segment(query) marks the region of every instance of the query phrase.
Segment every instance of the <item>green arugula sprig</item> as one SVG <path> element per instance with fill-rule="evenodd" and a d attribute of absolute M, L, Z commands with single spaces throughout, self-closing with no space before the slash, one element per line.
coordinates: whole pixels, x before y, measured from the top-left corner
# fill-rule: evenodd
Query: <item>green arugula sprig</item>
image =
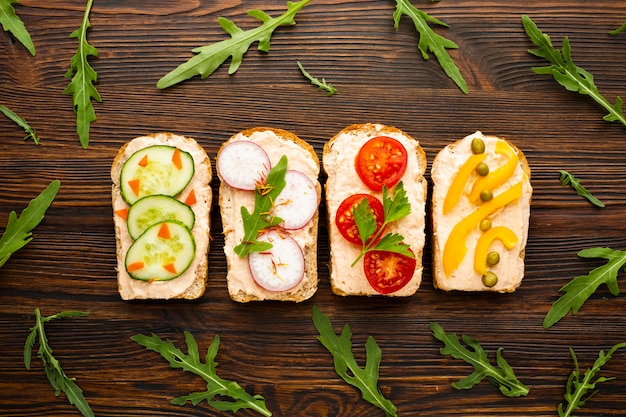
<path fill-rule="evenodd" d="M 27 207 L 23 210 L 18 218 L 15 211 L 10 212 L 6 228 L 0 239 L 0 267 L 3 266 L 13 253 L 20 249 L 32 240 L 32 231 L 43 219 L 45 213 L 55 197 L 60 187 L 60 182 L 54 179 L 35 199 L 31 200 Z"/>
<path fill-rule="evenodd" d="M 302 64 L 298 61 L 296 61 L 299 68 L 304 77 L 308 79 L 311 83 L 313 85 L 317 86 L 319 90 L 323 90 L 327 91 L 327 96 L 332 96 L 337 92 L 336 88 L 331 84 L 326 82 L 324 78 L 320 80 L 314 77 L 308 72 L 304 68 Z"/>
<path fill-rule="evenodd" d="M 361 391 L 363 399 L 378 407 L 384 411 L 387 417 L 397 416 L 397 408 L 392 402 L 383 396 L 378 386 L 379 368 L 382 356 L 382 351 L 373 337 L 369 336 L 365 344 L 366 356 L 366 363 L 364 368 L 360 368 L 353 355 L 351 339 L 352 335 L 349 325 L 345 323 L 340 336 L 336 335 L 328 317 L 322 313 L 318 307 L 314 305 L 312 309 L 312 319 L 319 333 L 318 339 L 332 355 L 336 372 L 347 383 L 355 387 Z"/>
<path fill-rule="evenodd" d="M 370 207 L 367 199 L 363 198 L 353 210 L 355 224 L 356 224 L 362 244 L 362 248 L 359 255 L 352 264 L 353 267 L 369 250 L 384 250 L 399 253 L 414 259 L 414 254 L 409 250 L 410 246 L 403 243 L 404 237 L 397 233 L 388 233 L 379 240 L 380 236 L 388 224 L 399 220 L 407 216 L 411 213 L 411 207 L 407 197 L 402 181 L 400 181 L 390 194 L 386 186 L 383 186 L 383 200 L 384 218 L 382 226 L 377 230 L 377 223 L 373 212 Z"/>
<path fill-rule="evenodd" d="M 29 52 L 32 56 L 36 56 L 36 50 L 30 35 L 23 22 L 16 13 L 13 4 L 18 4 L 19 0 L 0 0 L 0 23 L 2 24 L 4 31 L 8 31 L 13 34 L 16 38 Z"/>
<path fill-rule="evenodd" d="M 287 1 L 287 11 L 277 18 L 273 18 L 263 11 L 255 9 L 247 11 L 247 14 L 259 20 L 263 23 L 257 28 L 245 31 L 240 28 L 233 22 L 227 18 L 219 17 L 218 22 L 223 29 L 229 34 L 231 38 L 209 45 L 196 48 L 191 51 L 197 54 L 167 74 L 157 82 L 157 88 L 162 89 L 169 87 L 198 75 L 203 79 L 209 76 L 230 57 L 232 57 L 228 73 L 232 74 L 236 72 L 241 64 L 244 55 L 254 42 L 258 42 L 258 50 L 269 53 L 271 36 L 278 27 L 288 25 L 295 25 L 295 15 L 311 0 L 302 0 L 298 2 Z"/>
<path fill-rule="evenodd" d="M 287 157 L 283 155 L 277 164 L 270 170 L 264 183 L 256 186 L 255 193 L 255 204 L 253 213 L 250 213 L 245 206 L 241 206 L 241 212 L 244 230 L 244 236 L 241 243 L 235 246 L 234 250 L 240 257 L 244 257 L 253 252 L 258 252 L 271 249 L 273 244 L 266 242 L 262 242 L 257 240 L 260 231 L 280 224 L 283 220 L 279 217 L 272 214 L 273 208 L 273 203 L 286 185 L 285 179 L 285 175 L 287 168 Z"/>
<path fill-rule="evenodd" d="M 24 140 L 31 138 L 37 146 L 40 144 L 40 139 L 37 135 L 34 129 L 30 126 L 26 120 L 18 115 L 9 108 L 2 105 L 0 108 L 0 112 L 1 112 L 12 121 L 18 125 L 18 126 L 22 127 L 27 134 L 24 138 Z"/>
<path fill-rule="evenodd" d="M 215 360 L 219 348 L 220 340 L 219 336 L 215 335 L 206 354 L 205 363 L 201 362 L 197 343 L 192 334 L 185 330 L 184 335 L 188 353 L 184 354 L 180 349 L 176 348 L 170 340 L 163 340 L 154 333 L 150 336 L 140 334 L 131 336 L 132 340 L 149 350 L 157 352 L 170 363 L 171 368 L 182 369 L 202 377 L 206 384 L 207 390 L 203 392 L 197 392 L 175 398 L 170 402 L 175 405 L 183 405 L 189 400 L 194 406 L 205 400 L 213 408 L 222 411 L 231 411 L 235 413 L 241 409 L 248 409 L 253 410 L 265 416 L 272 416 L 271 412 L 267 409 L 264 398 L 260 395 L 250 395 L 236 382 L 223 379 L 217 375 L 216 369 L 218 364 Z M 217 396 L 233 399 L 230 401 L 213 399 Z"/>
<path fill-rule="evenodd" d="M 619 28 L 609 31 L 608 33 L 612 35 L 616 35 L 623 32 L 626 32 L 626 22 L 624 22 Z"/>
<path fill-rule="evenodd" d="M 552 326 L 560 320 L 571 310 L 572 314 L 576 314 L 585 302 L 597 289 L 602 284 L 606 284 L 612 295 L 617 296 L 620 292 L 617 282 L 618 273 L 626 264 L 626 251 L 615 250 L 605 247 L 603 248 L 591 248 L 582 250 L 578 252 L 578 256 L 584 258 L 602 258 L 608 261 L 606 264 L 594 269 L 588 275 L 576 277 L 559 290 L 564 293 L 551 307 L 543 321 L 543 327 L 548 328 Z"/>
<path fill-rule="evenodd" d="M 24 361 L 25 367 L 30 371 L 31 365 L 32 350 L 37 340 L 39 341 L 38 357 L 42 360 L 47 377 L 50 383 L 55 390 L 55 396 L 59 396 L 61 392 L 65 393 L 69 402 L 73 405 L 86 417 L 93 417 L 94 414 L 83 395 L 82 391 L 75 382 L 75 378 L 71 378 L 66 375 L 57 359 L 53 356 L 53 352 L 48 343 L 45 331 L 44 324 L 55 319 L 70 317 L 86 316 L 88 313 L 77 311 L 65 311 L 46 317 L 42 316 L 38 307 L 35 311 L 36 324 L 30 328 L 30 332 L 26 340 L 24 350 Z"/>
<path fill-rule="evenodd" d="M 615 378 L 599 377 L 594 380 L 594 378 L 601 369 L 611 358 L 615 351 L 621 348 L 626 347 L 626 343 L 620 343 L 613 346 L 605 355 L 603 350 L 600 350 L 599 355 L 592 367 L 587 369 L 582 380 L 578 360 L 572 348 L 569 349 L 575 366 L 575 370 L 570 375 L 567 382 L 565 397 L 567 404 L 565 411 L 563 403 L 559 404 L 558 409 L 558 413 L 559 417 L 570 417 L 574 411 L 580 408 L 597 392 L 596 388 L 596 384 L 608 381 Z M 588 396 L 587 394 L 589 390 L 594 390 Z"/>
<path fill-rule="evenodd" d="M 444 343 L 444 347 L 440 349 L 440 354 L 449 355 L 457 359 L 461 359 L 472 365 L 475 370 L 471 375 L 451 384 L 456 390 L 469 389 L 480 382 L 485 378 L 494 385 L 497 386 L 502 394 L 508 397 L 513 397 L 526 396 L 529 392 L 529 388 L 520 381 L 516 376 L 513 369 L 503 357 L 501 352 L 504 348 L 499 348 L 496 352 L 496 358 L 497 366 L 492 365 L 489 361 L 488 355 L 477 340 L 466 335 L 462 335 L 462 341 L 469 346 L 472 350 L 465 348 L 459 341 L 456 334 L 446 334 L 444 330 L 439 323 L 434 322 L 429 325 L 434 337 Z"/>
<path fill-rule="evenodd" d="M 585 198 L 594 205 L 598 207 L 605 207 L 604 203 L 596 197 L 582 185 L 579 179 L 578 179 L 568 172 L 560 169 L 560 181 L 562 186 L 570 185 L 576 191 L 578 195 Z"/>
<path fill-rule="evenodd" d="M 551 66 L 535 67 L 531 70 L 537 74 L 550 74 L 562 86 L 570 91 L 589 96 L 609 112 L 603 119 L 610 122 L 618 121 L 626 126 L 626 120 L 622 108 L 623 100 L 618 96 L 614 105 L 609 102 L 599 91 L 595 84 L 593 75 L 582 68 L 575 65 L 572 59 L 570 42 L 566 36 L 563 40 L 562 52 L 553 47 L 550 37 L 542 32 L 528 16 L 524 15 L 522 19 L 523 26 L 531 41 L 540 48 L 528 50 L 530 54 L 549 60 Z"/>
<path fill-rule="evenodd" d="M 98 50 L 87 42 L 87 32 L 91 25 L 89 19 L 89 15 L 93 4 L 93 0 L 88 0 L 81 25 L 78 29 L 71 33 L 70 38 L 77 38 L 79 43 L 77 50 L 71 60 L 71 64 L 70 68 L 65 75 L 66 78 L 72 77 L 71 81 L 65 89 L 63 94 L 72 94 L 73 100 L 73 108 L 76 114 L 76 118 L 77 132 L 81 145 L 84 149 L 88 148 L 90 133 L 90 124 L 96 120 L 95 111 L 91 100 L 94 99 L 102 103 L 102 99 L 94 84 L 97 82 L 97 73 L 91 66 L 88 61 L 89 56 L 98 57 Z"/>
<path fill-rule="evenodd" d="M 468 94 L 469 92 L 467 85 L 458 68 L 448 53 L 446 49 L 455 49 L 459 46 L 454 42 L 436 33 L 428 24 L 430 22 L 447 28 L 450 26 L 412 5 L 409 0 L 396 0 L 396 8 L 393 15 L 394 21 L 394 27 L 397 31 L 402 16 L 406 15 L 411 18 L 420 37 L 418 47 L 424 60 L 429 60 L 429 51 L 434 54 L 443 70 L 456 84 L 463 93 Z"/>

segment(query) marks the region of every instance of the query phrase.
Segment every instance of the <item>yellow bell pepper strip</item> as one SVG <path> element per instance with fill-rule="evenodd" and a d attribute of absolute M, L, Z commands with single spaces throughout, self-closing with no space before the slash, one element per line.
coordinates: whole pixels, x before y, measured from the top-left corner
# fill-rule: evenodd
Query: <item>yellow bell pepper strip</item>
<path fill-rule="evenodd" d="M 508 250 L 512 249 L 518 243 L 518 238 L 512 230 L 504 226 L 495 226 L 481 235 L 476 245 L 474 257 L 474 268 L 476 272 L 484 275 L 487 271 L 487 253 L 492 242 L 496 239 L 500 240 Z"/>
<path fill-rule="evenodd" d="M 520 181 L 488 202 L 479 206 L 470 214 L 454 226 L 445 244 L 442 259 L 444 272 L 448 277 L 457 269 L 465 257 L 467 250 L 466 241 L 467 237 L 472 230 L 477 227 L 481 220 L 512 202 L 522 197 L 523 181 Z"/>
<path fill-rule="evenodd" d="M 494 170 L 484 177 L 480 177 L 476 180 L 468 197 L 469 201 L 474 203 L 478 203 L 480 199 L 480 195 L 483 190 L 489 190 L 493 191 L 499 186 L 505 183 L 514 173 L 519 161 L 518 155 L 515 152 L 505 141 L 498 141 L 495 146 L 495 154 L 506 155 L 509 159 L 505 164 Z"/>
<path fill-rule="evenodd" d="M 472 174 L 476 167 L 486 156 L 486 154 L 474 154 L 468 158 L 468 159 L 459 170 L 455 176 L 449 188 L 444 201 L 443 210 L 443 214 L 446 214 L 450 212 L 458 202 L 464 190 L 470 175 Z"/>

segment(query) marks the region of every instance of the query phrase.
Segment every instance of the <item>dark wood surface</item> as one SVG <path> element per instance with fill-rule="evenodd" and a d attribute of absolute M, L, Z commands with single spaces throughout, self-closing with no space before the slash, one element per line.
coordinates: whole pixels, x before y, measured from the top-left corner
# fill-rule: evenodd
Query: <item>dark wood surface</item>
<path fill-rule="evenodd" d="M 228 17 L 247 30 L 259 24 L 245 12 L 257 7 L 276 17 L 286 9 L 284 1 L 218 1 L 96 0 L 90 17 L 89 42 L 99 50 L 99 57 L 92 60 L 103 102 L 94 104 L 98 120 L 92 125 L 89 149 L 80 148 L 70 96 L 62 94 L 69 79 L 63 78 L 78 44 L 68 35 L 80 25 L 86 2 L 71 0 L 23 0 L 15 6 L 38 48 L 34 58 L 6 32 L 0 33 L 0 101 L 28 120 L 43 139 L 40 147 L 22 139 L 22 129 L 0 116 L 0 228 L 5 226 L 10 210 L 20 211 L 53 179 L 62 180 L 61 190 L 31 242 L 0 268 L 0 416 L 79 416 L 63 394 L 57 399 L 37 358 L 28 372 L 23 365 L 23 347 L 37 307 L 47 316 L 67 309 L 90 312 L 87 317 L 58 320 L 47 325 L 49 342 L 67 374 L 74 377 L 97 416 L 231 416 L 202 405 L 171 406 L 171 398 L 205 388 L 200 378 L 169 367 L 164 359 L 129 340 L 132 335 L 155 333 L 183 347 L 183 330 L 192 332 L 204 353 L 217 333 L 221 339 L 218 374 L 241 384 L 251 394 L 262 394 L 274 416 L 382 416 L 383 412 L 361 399 L 360 393 L 336 376 L 331 356 L 319 342 L 310 311 L 314 304 L 330 317 L 337 332 L 347 322 L 352 328 L 355 357 L 363 364 L 365 339 L 371 334 L 383 350 L 379 384 L 384 395 L 397 405 L 399 416 L 556 416 L 573 365 L 568 348 L 576 350 L 582 368 L 590 367 L 600 351 L 626 340 L 626 298 L 600 287 L 575 317 L 570 314 L 549 330 L 541 322 L 565 283 L 602 263 L 576 257 L 579 249 L 603 246 L 626 250 L 626 126 L 601 120 L 605 111 L 588 97 L 567 92 L 550 77 L 531 73 L 531 67 L 546 64 L 526 51 L 533 46 L 522 29 L 521 15 L 528 14 L 559 48 L 564 35 L 570 38 L 576 63 L 594 74 L 598 88 L 611 100 L 626 93 L 626 35 L 607 35 L 626 20 L 626 3 L 617 0 L 493 1 L 467 0 L 413 1 L 418 7 L 451 26 L 435 30 L 460 45 L 451 54 L 468 83 L 470 95 L 463 95 L 433 59 L 424 61 L 416 47 L 419 37 L 407 16 L 394 31 L 392 1 L 341 2 L 336 0 L 313 1 L 296 16 L 297 25 L 276 30 L 267 55 L 251 47 L 236 75 L 227 75 L 227 63 L 205 81 L 198 77 L 162 91 L 155 87 L 158 79 L 191 56 L 191 49 L 227 38 L 216 17 Z M 430 165 L 438 149 L 477 130 L 508 138 L 524 151 L 531 165 L 534 190 L 525 279 L 516 294 L 447 293 L 433 289 L 430 265 L 430 246 L 426 246 L 424 283 L 416 295 L 406 299 L 342 298 L 332 294 L 328 283 L 326 226 L 319 229 L 319 291 L 310 301 L 300 304 L 268 302 L 237 305 L 227 295 L 219 209 L 212 211 L 213 236 L 207 293 L 197 302 L 125 302 L 117 295 L 109 168 L 119 146 L 136 136 L 166 130 L 195 137 L 213 159 L 220 144 L 237 131 L 260 125 L 289 129 L 313 145 L 320 156 L 324 143 L 344 126 L 365 121 L 395 125 L 420 140 Z M 494 358 L 498 346 L 530 391 L 526 398 L 506 398 L 486 380 L 469 391 L 456 391 L 449 384 L 473 372 L 470 365 L 442 354 L 427 325 L 436 320 L 447 331 L 476 337 Z M 601 374 L 615 379 L 598 385 L 599 391 L 577 414 L 581 416 L 626 416 L 626 351 L 618 351 Z M 561 168 L 575 174 L 607 207 L 598 210 L 558 182 Z M 335 84 L 339 93 L 329 98 L 305 80 L 295 64 L 298 59 L 311 74 Z M 251 416 L 255 413 L 243 409 L 236 415 Z"/>

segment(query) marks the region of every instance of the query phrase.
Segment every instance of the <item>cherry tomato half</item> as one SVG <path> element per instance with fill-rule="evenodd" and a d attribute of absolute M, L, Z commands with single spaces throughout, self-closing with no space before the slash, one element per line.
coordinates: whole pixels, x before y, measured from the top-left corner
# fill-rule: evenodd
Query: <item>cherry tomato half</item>
<path fill-rule="evenodd" d="M 364 257 L 364 270 L 366 278 L 372 287 L 380 294 L 389 294 L 397 291 L 404 287 L 411 279 L 413 276 L 416 265 L 416 259 L 395 252 L 380 250 L 373 250 L 367 252 Z"/>
<path fill-rule="evenodd" d="M 353 194 L 344 200 L 340 205 L 337 211 L 335 219 L 335 224 L 344 238 L 350 242 L 358 245 L 362 245 L 362 243 L 356 223 L 355 223 L 353 210 L 365 197 L 375 218 L 377 226 L 376 232 L 381 228 L 384 220 L 384 209 L 382 203 L 374 196 L 367 194 Z"/>
<path fill-rule="evenodd" d="M 355 162 L 355 166 L 357 173 L 365 185 L 374 191 L 381 191 L 384 185 L 390 189 L 398 183 L 406 171 L 408 158 L 406 149 L 399 141 L 393 138 L 385 136 L 378 136 L 365 143 L 358 153 Z"/>

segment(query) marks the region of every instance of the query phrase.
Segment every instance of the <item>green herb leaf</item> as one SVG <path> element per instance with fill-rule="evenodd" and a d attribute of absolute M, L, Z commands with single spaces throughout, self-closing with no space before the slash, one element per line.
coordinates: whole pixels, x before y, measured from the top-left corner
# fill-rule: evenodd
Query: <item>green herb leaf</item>
<path fill-rule="evenodd" d="M 188 351 L 186 355 L 169 340 L 163 340 L 154 333 L 150 336 L 140 334 L 132 336 L 131 340 L 148 349 L 158 353 L 169 362 L 171 367 L 190 372 L 202 377 L 206 384 L 207 390 L 203 392 L 197 392 L 184 396 L 174 398 L 171 402 L 176 405 L 183 405 L 189 400 L 194 406 L 205 400 L 209 405 L 219 410 L 236 412 L 241 409 L 251 409 L 265 416 L 273 415 L 266 407 L 264 398 L 259 395 L 250 395 L 236 382 L 223 379 L 217 375 L 215 358 L 219 349 L 220 339 L 218 335 L 214 337 L 206 354 L 205 363 L 201 362 L 197 343 L 192 334 L 185 331 L 184 335 Z M 232 398 L 232 401 L 213 400 L 217 396 Z"/>
<path fill-rule="evenodd" d="M 261 10 L 250 10 L 246 13 L 262 22 L 261 26 L 247 31 L 243 30 L 230 20 L 222 17 L 218 17 L 218 23 L 230 36 L 230 38 L 211 45 L 196 48 L 191 51 L 197 54 L 161 78 L 157 83 L 157 88 L 162 89 L 169 87 L 198 75 L 203 79 L 209 76 L 230 57 L 232 57 L 228 73 L 232 74 L 236 72 L 240 65 L 246 52 L 254 42 L 258 42 L 258 50 L 269 53 L 271 36 L 278 27 L 288 25 L 295 25 L 295 15 L 311 0 L 302 0 L 295 3 L 287 1 L 287 12 L 274 19 Z"/>
<path fill-rule="evenodd" d="M 497 386 L 502 394 L 508 397 L 513 397 L 526 396 L 529 392 L 529 388 L 522 383 L 516 376 L 513 369 L 502 356 L 502 352 L 503 348 L 499 348 L 496 352 L 496 356 L 497 366 L 494 366 L 489 362 L 488 355 L 477 340 L 466 335 L 462 335 L 462 341 L 472 349 L 470 350 L 465 347 L 460 343 L 456 334 L 446 334 L 439 323 L 434 322 L 429 325 L 434 337 L 444 343 L 444 347 L 440 349 L 440 354 L 449 355 L 457 359 L 461 359 L 472 365 L 475 370 L 472 374 L 451 385 L 456 389 L 469 389 L 480 382 L 485 378 L 494 385 Z"/>
<path fill-rule="evenodd" d="M 626 343 L 620 343 L 613 346 L 605 355 L 603 350 L 600 350 L 599 355 L 591 369 L 587 369 L 582 380 L 578 360 L 572 348 L 570 348 L 570 353 L 574 362 L 575 368 L 570 375 L 568 379 L 564 396 L 566 400 L 567 406 L 564 411 L 564 403 L 558 405 L 558 413 L 559 417 L 570 417 L 572 412 L 582 407 L 596 392 L 596 384 L 614 379 L 614 378 L 599 377 L 594 380 L 595 376 L 601 369 L 611 358 L 615 351 L 621 348 L 626 347 Z M 589 390 L 595 390 L 588 394 Z"/>
<path fill-rule="evenodd" d="M 318 339 L 332 355 L 336 372 L 347 383 L 357 388 L 361 391 L 363 399 L 378 407 L 384 411 L 387 417 L 397 416 L 395 405 L 383 396 L 378 386 L 379 368 L 382 356 L 382 351 L 373 337 L 369 336 L 365 344 L 366 356 L 366 363 L 364 368 L 360 368 L 353 355 L 351 340 L 352 334 L 348 324 L 344 326 L 340 336 L 336 335 L 328 317 L 321 312 L 317 306 L 313 306 L 312 313 L 313 322 L 319 333 Z"/>
<path fill-rule="evenodd" d="M 543 327 L 548 328 L 555 324 L 571 310 L 575 315 L 585 302 L 597 289 L 602 284 L 606 284 L 612 294 L 616 296 L 620 293 L 617 282 L 618 273 L 623 266 L 626 265 L 626 251 L 615 250 L 606 248 L 591 248 L 582 250 L 578 252 L 578 257 L 589 258 L 602 258 L 608 260 L 606 264 L 591 271 L 588 275 L 576 277 L 560 289 L 561 292 L 565 292 L 552 306 L 543 321 Z"/>
<path fill-rule="evenodd" d="M 48 343 L 44 326 L 45 323 L 55 319 L 70 317 L 86 316 L 88 313 L 77 311 L 64 311 L 48 317 L 43 317 L 38 308 L 35 311 L 36 324 L 30 328 L 30 332 L 26 340 L 24 350 L 24 363 L 26 368 L 30 371 L 32 350 L 38 338 L 39 342 L 38 356 L 42 361 L 47 377 L 54 390 L 57 397 L 61 392 L 65 393 L 69 402 L 73 405 L 86 417 L 93 417 L 94 415 L 88 403 L 84 397 L 82 391 L 75 382 L 75 378 L 71 378 L 66 375 L 57 359 L 53 356 L 53 352 Z"/>
<path fill-rule="evenodd" d="M 249 213 L 246 207 L 242 206 L 241 211 L 244 229 L 244 237 L 241 243 L 235 246 L 234 250 L 240 257 L 244 257 L 253 252 L 257 252 L 270 249 L 272 245 L 266 242 L 259 242 L 257 238 L 261 230 L 278 225 L 283 221 L 281 217 L 273 216 L 273 203 L 286 185 L 285 179 L 285 175 L 287 168 L 287 157 L 283 155 L 277 164 L 268 173 L 265 183 L 257 187 L 255 191 L 255 205 L 253 213 Z"/>
<path fill-rule="evenodd" d="M 71 81 L 64 91 L 63 94 L 72 94 L 73 98 L 73 107 L 76 114 L 77 133 L 82 147 L 86 149 L 89 143 L 90 127 L 91 123 L 96 120 L 96 115 L 91 100 L 94 99 L 101 103 L 102 99 L 94 84 L 97 82 L 97 73 L 91 66 L 88 61 L 88 56 L 98 57 L 98 50 L 87 42 L 87 32 L 91 25 L 89 19 L 89 15 L 93 4 L 93 0 L 88 0 L 81 25 L 78 29 L 71 33 L 70 38 L 78 38 L 79 44 L 77 50 L 71 60 L 71 64 L 70 68 L 65 75 L 66 78 L 72 77 Z"/>
<path fill-rule="evenodd" d="M 317 78 L 313 77 L 310 73 L 307 72 L 299 61 L 296 62 L 301 72 L 304 76 L 306 78 L 312 83 L 310 84 L 317 86 L 321 90 L 327 90 L 327 96 L 332 96 L 337 92 L 336 88 L 331 84 L 326 82 L 322 77 L 321 81 Z"/>
<path fill-rule="evenodd" d="M 563 38 L 563 45 L 562 52 L 553 47 L 550 37 L 546 34 L 542 33 L 535 24 L 528 16 L 524 15 L 522 18 L 522 23 L 527 34 L 532 42 L 540 48 L 527 51 L 531 54 L 548 60 L 552 65 L 548 66 L 532 68 L 532 71 L 538 74 L 551 74 L 559 84 L 570 91 L 589 96 L 608 111 L 608 114 L 604 116 L 604 120 L 611 122 L 618 121 L 626 125 L 626 121 L 622 109 L 622 99 L 617 96 L 615 105 L 611 104 L 607 99 L 603 97 L 594 83 L 594 76 L 582 68 L 574 64 L 571 55 L 571 48 L 568 37 Z"/>
<path fill-rule="evenodd" d="M 30 126 L 26 120 L 19 116 L 9 108 L 5 106 L 0 106 L 0 111 L 11 120 L 19 126 L 23 128 L 27 135 L 24 140 L 32 138 L 35 144 L 38 145 L 40 144 L 40 138 L 36 134 L 35 130 Z"/>
<path fill-rule="evenodd" d="M 618 28 L 614 30 L 608 32 L 609 34 L 614 35 L 624 32 L 626 32 L 626 22 L 624 22 L 621 27 Z"/>
<path fill-rule="evenodd" d="M 560 169 L 560 181 L 562 186 L 570 185 L 576 191 L 578 195 L 585 198 L 590 202 L 595 205 L 599 207 L 604 207 L 605 205 L 602 201 L 597 198 L 582 185 L 578 179 L 568 172 Z"/>
<path fill-rule="evenodd" d="M 412 5 L 409 0 L 396 0 L 396 8 L 393 15 L 394 19 L 394 29 L 398 29 L 401 17 L 405 15 L 409 16 L 412 20 L 416 29 L 420 36 L 418 47 L 421 52 L 423 59 L 429 60 L 429 51 L 433 53 L 444 71 L 456 84 L 460 90 L 466 94 L 470 93 L 469 92 L 467 85 L 458 68 L 448 53 L 446 49 L 455 49 L 459 46 L 454 42 L 436 33 L 428 24 L 430 22 L 447 28 L 450 26 L 437 19 L 432 17 L 425 12 Z"/>
<path fill-rule="evenodd" d="M 0 238 L 0 267 L 4 265 L 11 255 L 32 240 L 32 231 L 43 219 L 45 213 L 55 197 L 60 187 L 60 182 L 54 179 L 36 198 L 32 200 L 19 216 L 13 211 L 9 213 L 8 223 L 4 232 Z"/>
<path fill-rule="evenodd" d="M 20 43 L 29 51 L 32 56 L 36 56 L 36 50 L 30 35 L 23 22 L 16 13 L 12 5 L 20 2 L 17 0 L 0 0 L 0 23 L 2 24 L 4 31 L 8 31 L 13 34 Z"/>

